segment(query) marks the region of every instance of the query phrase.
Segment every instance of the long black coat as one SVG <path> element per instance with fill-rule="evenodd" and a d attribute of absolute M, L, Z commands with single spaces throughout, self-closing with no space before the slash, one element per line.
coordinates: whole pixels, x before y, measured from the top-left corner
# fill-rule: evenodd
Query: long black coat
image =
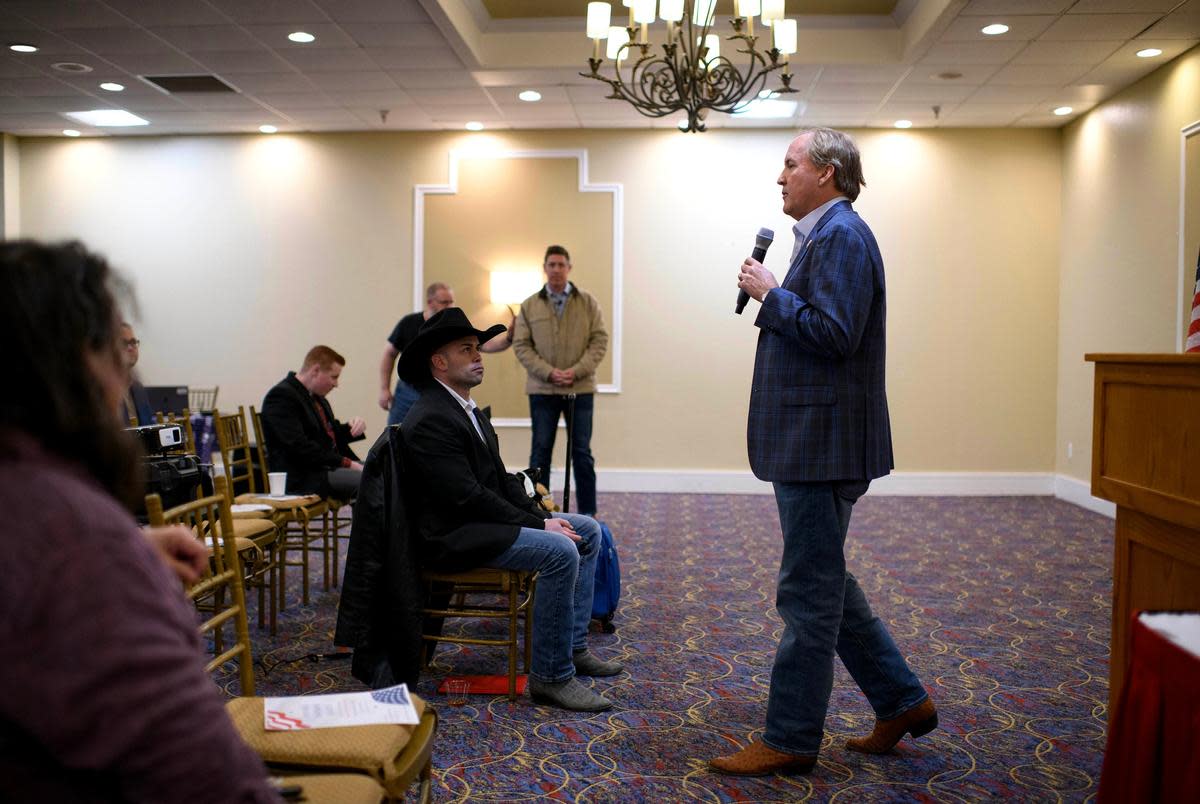
<path fill-rule="evenodd" d="M 403 439 L 399 426 L 388 426 L 373 445 L 365 462 L 354 514 L 334 640 L 336 645 L 355 649 L 352 668 L 353 675 L 374 688 L 401 682 L 413 685 L 418 681 L 422 651 L 422 610 L 425 592 L 420 579 L 419 546 L 410 527 L 410 506 L 406 497 Z"/>

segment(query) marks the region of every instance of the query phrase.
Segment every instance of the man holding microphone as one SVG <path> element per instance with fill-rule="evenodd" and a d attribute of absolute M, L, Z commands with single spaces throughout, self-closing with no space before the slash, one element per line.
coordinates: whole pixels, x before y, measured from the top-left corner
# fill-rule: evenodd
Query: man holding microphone
<path fill-rule="evenodd" d="M 754 324 L 759 328 L 748 424 L 748 453 L 755 476 L 773 483 L 785 542 L 775 603 L 785 626 L 773 667 L 763 736 L 737 753 L 710 760 L 710 769 L 725 774 L 755 776 L 776 772 L 807 773 L 816 765 L 832 683 L 835 651 L 873 707 L 878 719 L 870 736 L 849 739 L 847 748 L 868 753 L 886 753 L 907 733 L 917 738 L 938 725 L 935 707 L 846 567 L 843 548 L 853 506 L 873 479 L 890 473 L 893 461 L 885 387 L 885 286 L 882 259 L 872 232 L 852 208 L 863 182 L 860 156 L 854 141 L 842 132 L 819 128 L 805 130 L 789 145 L 779 179 L 784 212 L 795 220 L 796 245 L 782 287 L 760 262 L 748 258 L 739 269 L 738 286 L 762 305 Z"/>

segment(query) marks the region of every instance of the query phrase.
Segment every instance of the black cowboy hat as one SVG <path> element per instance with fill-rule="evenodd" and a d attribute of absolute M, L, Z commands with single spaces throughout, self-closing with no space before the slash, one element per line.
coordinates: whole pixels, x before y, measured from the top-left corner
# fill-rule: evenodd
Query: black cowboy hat
<path fill-rule="evenodd" d="M 400 378 L 411 385 L 430 378 L 429 358 L 435 350 L 449 342 L 472 335 L 476 336 L 481 344 L 506 331 L 507 327 L 498 323 L 483 332 L 474 328 L 461 308 L 451 307 L 437 312 L 422 324 L 416 337 L 403 350 L 399 358 L 397 371 Z"/>

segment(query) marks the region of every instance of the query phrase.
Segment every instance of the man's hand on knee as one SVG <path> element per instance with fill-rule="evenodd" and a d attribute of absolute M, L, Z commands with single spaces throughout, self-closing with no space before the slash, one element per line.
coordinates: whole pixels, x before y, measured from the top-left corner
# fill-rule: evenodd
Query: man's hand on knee
<path fill-rule="evenodd" d="M 546 519 L 544 525 L 544 529 L 550 532 L 561 533 L 577 543 L 581 541 L 581 537 L 577 534 L 567 519 L 557 518 Z"/>

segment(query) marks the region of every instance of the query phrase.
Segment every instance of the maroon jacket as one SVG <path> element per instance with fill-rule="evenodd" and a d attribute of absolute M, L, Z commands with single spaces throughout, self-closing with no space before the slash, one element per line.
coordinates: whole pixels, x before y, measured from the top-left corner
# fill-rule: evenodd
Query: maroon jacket
<path fill-rule="evenodd" d="M 195 612 L 182 596 L 180 585 L 136 526 L 134 520 L 78 466 L 53 457 L 26 436 L 0 433 L 0 551 L 4 558 L 0 584 L 0 801 L 141 801 L 218 802 L 278 801 L 260 759 L 241 741 L 225 713 L 221 695 L 203 669 Z"/>

